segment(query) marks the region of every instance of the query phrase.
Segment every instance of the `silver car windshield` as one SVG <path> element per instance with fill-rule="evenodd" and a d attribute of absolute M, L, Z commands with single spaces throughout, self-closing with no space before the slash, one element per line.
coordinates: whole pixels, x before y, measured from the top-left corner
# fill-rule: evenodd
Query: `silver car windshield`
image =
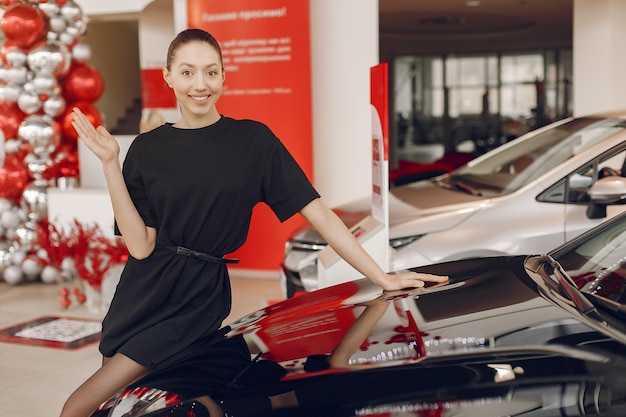
<path fill-rule="evenodd" d="M 482 158 L 478 158 L 457 170 L 443 180 L 441 184 L 448 187 L 485 196 L 501 196 L 515 191 L 561 164 L 573 156 L 591 147 L 625 128 L 626 122 L 622 119 L 612 118 L 602 119 L 581 117 L 540 132 L 532 133 L 528 136 L 519 138 Z"/>

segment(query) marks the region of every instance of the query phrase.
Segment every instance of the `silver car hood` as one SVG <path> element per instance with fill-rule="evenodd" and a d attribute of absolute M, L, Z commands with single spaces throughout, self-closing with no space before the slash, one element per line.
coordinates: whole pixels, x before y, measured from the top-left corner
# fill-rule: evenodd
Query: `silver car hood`
<path fill-rule="evenodd" d="M 392 189 L 389 195 L 390 225 L 390 238 L 435 232 L 451 228 L 464 221 L 477 211 L 489 203 L 490 199 L 444 188 L 431 181 L 426 181 Z"/>
<path fill-rule="evenodd" d="M 490 203 L 490 199 L 444 188 L 438 185 L 433 181 L 422 181 L 412 184 L 393 188 L 389 194 L 390 239 L 418 234 L 430 233 L 451 228 L 464 221 L 476 212 Z M 353 214 L 358 212 L 364 217 L 371 212 L 371 198 L 363 198 L 334 208 L 349 228 L 360 218 Z M 292 239 L 302 242 L 317 243 L 325 242 L 313 228 L 303 228 L 293 234 Z"/>

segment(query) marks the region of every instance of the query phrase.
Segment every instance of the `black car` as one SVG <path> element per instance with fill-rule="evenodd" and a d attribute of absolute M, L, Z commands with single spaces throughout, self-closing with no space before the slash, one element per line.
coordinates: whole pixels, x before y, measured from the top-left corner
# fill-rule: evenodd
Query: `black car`
<path fill-rule="evenodd" d="M 547 254 L 475 258 L 415 268 L 416 271 L 448 275 L 450 282 L 392 293 L 383 292 L 366 280 L 353 281 L 294 297 L 257 311 L 224 328 L 225 342 L 246 340 L 251 360 L 211 393 L 225 416 L 362 416 L 474 417 L 515 416 L 533 417 L 596 416 L 626 416 L 626 215 L 619 215 Z M 207 409 L 194 399 L 192 386 L 202 385 L 202 375 L 197 372 L 199 357 L 177 367 L 176 378 L 151 379 L 148 387 L 140 382 L 102 407 L 100 414 L 122 415 L 121 403 L 128 416 L 207 416 Z"/>

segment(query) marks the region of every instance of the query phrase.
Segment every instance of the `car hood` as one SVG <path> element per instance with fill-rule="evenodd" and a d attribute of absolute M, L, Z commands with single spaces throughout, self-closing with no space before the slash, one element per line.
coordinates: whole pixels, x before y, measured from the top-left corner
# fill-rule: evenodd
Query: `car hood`
<path fill-rule="evenodd" d="M 409 185 L 391 188 L 389 196 L 389 228 L 390 238 L 402 237 L 417 234 L 425 234 L 445 230 L 454 227 L 471 216 L 477 211 L 491 204 L 491 199 L 448 189 L 437 185 L 436 181 L 421 181 Z M 334 210 L 348 227 L 351 227 L 370 213 L 371 203 L 371 198 L 364 198 L 336 207 Z M 293 233 L 292 239 L 300 242 L 323 243 L 322 237 L 312 227 L 306 226 Z"/>
<path fill-rule="evenodd" d="M 365 280 L 352 281 L 301 295 L 261 309 L 231 324 L 228 336 L 244 335 L 254 352 L 287 370 L 274 387 L 279 390 L 287 385 L 299 392 L 300 407 L 308 401 L 325 409 L 325 416 L 344 406 L 358 408 L 354 415 L 382 415 L 396 407 L 417 407 L 411 415 L 428 417 L 445 403 L 458 408 L 436 415 L 447 416 L 489 416 L 512 415 L 550 407 L 553 395 L 563 399 L 568 389 L 575 398 L 595 396 L 588 388 L 626 399 L 623 382 L 626 378 L 625 350 L 623 344 L 599 332 L 589 320 L 564 308 L 541 291 L 525 270 L 525 256 L 471 259 L 415 268 L 419 272 L 446 274 L 451 278 L 448 283 L 425 288 L 387 293 Z M 563 414 L 568 401 L 548 412 L 536 416 L 585 415 L 581 410 Z M 624 408 L 606 414 L 598 413 L 592 415 L 620 415 Z M 488 403 L 494 407 L 481 408 Z"/>

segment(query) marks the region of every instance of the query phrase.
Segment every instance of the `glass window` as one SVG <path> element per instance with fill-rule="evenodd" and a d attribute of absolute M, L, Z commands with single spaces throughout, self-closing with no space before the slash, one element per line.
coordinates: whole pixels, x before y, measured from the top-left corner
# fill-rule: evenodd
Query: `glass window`
<path fill-rule="evenodd" d="M 582 168 L 570 176 L 568 182 L 568 202 L 573 203 L 589 201 L 588 191 L 595 181 L 595 179 L 613 175 L 621 176 L 622 169 L 626 158 L 626 150 L 620 150 L 620 151 L 601 158 L 599 162 L 595 162 Z"/>
<path fill-rule="evenodd" d="M 461 183 L 487 196 L 505 195 L 515 191 L 577 154 L 589 148 L 610 136 L 626 128 L 623 121 L 619 119 L 598 119 L 590 117 L 582 117 L 557 126 L 511 144 L 486 158 L 475 160 L 460 168 L 449 178 L 450 182 L 456 184 Z"/>
<path fill-rule="evenodd" d="M 594 294 L 622 304 L 626 303 L 626 256 L 626 221 L 611 222 L 611 226 L 601 231 L 579 245 L 564 252 L 552 255 L 562 266 L 582 291 Z"/>

